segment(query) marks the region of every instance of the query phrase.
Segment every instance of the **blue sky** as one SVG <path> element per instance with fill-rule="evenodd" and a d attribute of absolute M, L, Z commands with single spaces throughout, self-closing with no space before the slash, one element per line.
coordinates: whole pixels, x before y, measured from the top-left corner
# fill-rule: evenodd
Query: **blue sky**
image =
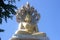
<path fill-rule="evenodd" d="M 41 17 L 38 23 L 38 27 L 40 32 L 45 32 L 49 38 L 51 40 L 60 40 L 60 0 L 21 0 L 20 2 L 16 2 L 16 4 L 15 4 L 18 8 L 18 9 L 23 5 L 25 5 L 27 1 L 29 2 L 31 6 L 32 6 L 40 13 Z M 2 40 L 9 40 L 9 38 L 11 38 L 13 34 L 14 34 L 18 27 L 18 23 L 16 21 L 16 17 L 14 15 L 13 20 L 9 19 L 8 18 L 8 23 L 6 23 L 3 19 L 3 23 L 4 24 L 0 25 L 0 29 L 1 28 L 5 30 L 5 32 L 1 33 L 0 34 L 0 38 L 1 36 Z"/>

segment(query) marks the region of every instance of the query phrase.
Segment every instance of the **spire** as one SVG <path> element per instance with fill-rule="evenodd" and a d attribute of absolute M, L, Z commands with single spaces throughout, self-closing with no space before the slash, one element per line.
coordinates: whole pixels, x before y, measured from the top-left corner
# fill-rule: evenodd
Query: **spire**
<path fill-rule="evenodd" d="M 25 3 L 28 5 L 29 3 L 30 2 Z"/>
<path fill-rule="evenodd" d="M 25 6 L 26 6 L 27 10 L 28 9 L 30 8 L 30 4 L 27 2 Z"/>

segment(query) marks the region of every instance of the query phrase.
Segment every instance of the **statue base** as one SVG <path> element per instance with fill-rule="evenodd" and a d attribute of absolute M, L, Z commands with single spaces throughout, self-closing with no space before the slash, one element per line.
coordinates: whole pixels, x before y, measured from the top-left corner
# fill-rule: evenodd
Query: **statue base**
<path fill-rule="evenodd" d="M 13 35 L 11 39 L 9 40 L 48 40 L 48 38 L 45 33 L 41 32 L 41 34 L 39 31 L 38 33 L 28 34 L 17 34 Z"/>

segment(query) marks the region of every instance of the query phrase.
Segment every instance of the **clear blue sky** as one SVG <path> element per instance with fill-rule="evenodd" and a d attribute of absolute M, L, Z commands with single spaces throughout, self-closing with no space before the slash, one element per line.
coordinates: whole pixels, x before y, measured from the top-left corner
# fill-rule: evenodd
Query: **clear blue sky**
<path fill-rule="evenodd" d="M 60 0 L 21 0 L 21 1 L 16 3 L 15 5 L 19 8 L 22 6 L 20 5 L 23 5 L 28 1 L 32 7 L 33 5 L 35 9 L 40 13 L 41 17 L 41 18 L 38 24 L 39 30 L 41 32 L 45 32 L 49 38 L 51 40 L 60 40 Z M 16 21 L 16 17 L 14 15 L 13 20 L 9 19 L 8 18 L 8 22 L 7 24 L 4 20 L 3 23 L 4 24 L 0 25 L 0 29 L 1 28 L 5 30 L 5 32 L 1 33 L 0 34 L 0 38 L 1 36 L 2 40 L 9 40 L 9 38 L 11 38 L 13 34 L 14 34 L 18 27 L 18 23 Z"/>

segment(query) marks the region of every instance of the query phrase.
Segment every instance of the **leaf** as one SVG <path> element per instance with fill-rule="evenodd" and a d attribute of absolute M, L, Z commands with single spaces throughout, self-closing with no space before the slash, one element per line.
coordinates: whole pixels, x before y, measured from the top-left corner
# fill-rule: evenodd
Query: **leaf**
<path fill-rule="evenodd" d="M 0 24 L 2 24 L 2 18 L 0 16 Z"/>
<path fill-rule="evenodd" d="M 0 29 L 0 32 L 4 32 L 4 30 L 2 29 Z"/>
<path fill-rule="evenodd" d="M 15 9 L 17 9 L 17 7 L 15 5 L 9 4 L 10 3 L 12 2 L 15 3 L 16 0 L 4 0 L 0 0 L 0 24 L 1 24 L 3 19 L 5 19 L 6 23 L 7 21 L 7 19 L 10 18 L 12 19 L 12 16 L 16 14 Z M 9 2 L 9 3 L 5 4 L 4 2 L 7 1 Z M 9 1 L 12 1 L 10 2 Z"/>
<path fill-rule="evenodd" d="M 13 5 L 9 4 L 8 5 L 7 3 L 6 8 L 10 7 L 8 8 L 12 8 L 17 9 L 17 7 Z"/>

